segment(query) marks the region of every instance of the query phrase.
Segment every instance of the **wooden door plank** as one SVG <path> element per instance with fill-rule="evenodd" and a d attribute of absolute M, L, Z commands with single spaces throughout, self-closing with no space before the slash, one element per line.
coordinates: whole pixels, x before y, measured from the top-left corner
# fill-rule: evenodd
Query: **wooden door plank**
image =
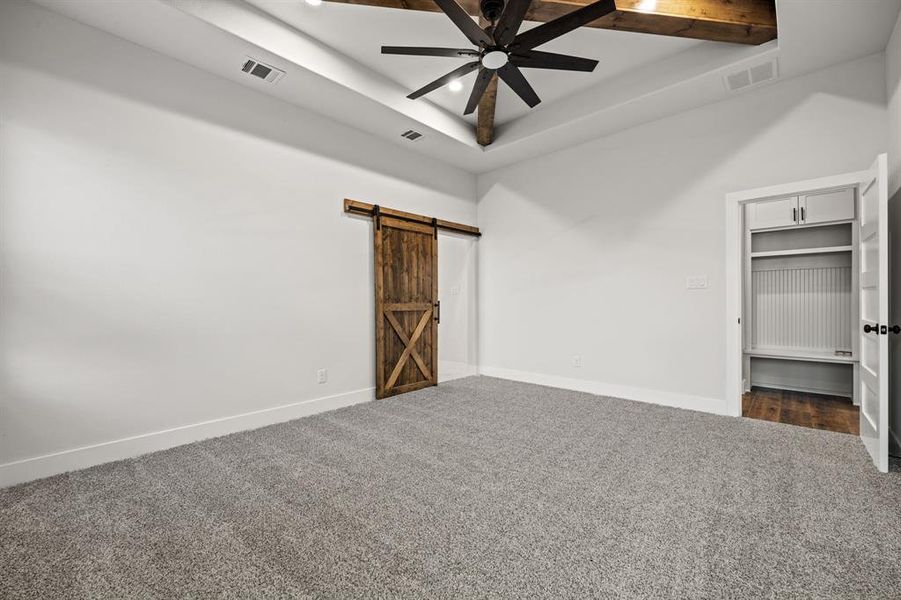
<path fill-rule="evenodd" d="M 430 303 L 387 303 L 383 305 L 386 312 L 401 312 L 422 311 L 432 307 Z"/>
<path fill-rule="evenodd" d="M 434 229 L 431 224 L 427 224 L 398 219 L 388 216 L 383 216 L 381 219 L 383 227 L 387 227 L 429 235 L 434 235 Z"/>
<path fill-rule="evenodd" d="M 383 356 L 385 335 L 384 334 L 384 260 L 383 255 L 382 230 L 373 218 L 374 242 L 374 253 L 375 257 L 374 272 L 375 313 L 376 323 L 376 363 L 375 367 L 376 377 L 376 398 L 384 397 L 385 389 L 385 362 Z"/>
<path fill-rule="evenodd" d="M 407 384 L 397 385 L 387 392 L 385 397 L 392 396 L 433 386 L 434 384 L 428 381 L 422 381 L 418 382 L 414 382 Z"/>

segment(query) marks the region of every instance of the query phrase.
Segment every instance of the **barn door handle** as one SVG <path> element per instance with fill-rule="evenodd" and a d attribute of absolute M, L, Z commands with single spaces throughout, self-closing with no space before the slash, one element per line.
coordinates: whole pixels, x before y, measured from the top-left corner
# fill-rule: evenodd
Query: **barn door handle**
<path fill-rule="evenodd" d="M 437 324 L 440 324 L 440 300 L 435 303 L 435 320 Z"/>
<path fill-rule="evenodd" d="M 874 326 L 870 326 L 872 325 L 866 324 L 864 325 L 863 330 L 866 333 L 874 333 L 879 334 L 879 327 L 878 323 Z"/>
<path fill-rule="evenodd" d="M 797 222 L 798 221 L 797 214 L 797 208 L 793 208 L 792 211 L 793 216 L 792 219 L 793 222 Z"/>

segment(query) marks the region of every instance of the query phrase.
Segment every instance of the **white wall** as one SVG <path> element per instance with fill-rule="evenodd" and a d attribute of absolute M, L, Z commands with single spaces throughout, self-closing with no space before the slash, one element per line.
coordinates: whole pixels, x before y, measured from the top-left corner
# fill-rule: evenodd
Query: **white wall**
<path fill-rule="evenodd" d="M 888 105 L 888 157 L 890 177 L 889 186 L 889 203 L 891 251 L 891 260 L 890 264 L 892 285 L 891 296 L 892 308 L 890 318 L 892 324 L 901 324 L 901 17 L 900 15 L 886 50 L 886 74 Z M 892 364 L 890 414 L 892 437 L 890 441 L 891 453 L 901 456 L 901 336 L 893 335 L 889 339 Z"/>
<path fill-rule="evenodd" d="M 288 418 L 314 409 L 370 399 L 374 377 L 371 224 L 342 214 L 341 199 L 348 197 L 465 222 L 475 222 L 475 177 L 23 2 L 0 4 L 0 386 L 0 485 L 235 429 Z M 442 320 L 440 356 L 458 371 L 476 363 L 475 241 L 443 235 L 440 241 Z M 74 452 L 70 450 L 286 405 L 294 407 Z M 315 370 L 328 368 L 329 383 L 316 385 Z M 318 406 L 293 404 L 336 394 Z"/>
<path fill-rule="evenodd" d="M 884 66 L 883 55 L 876 55 L 746 93 L 717 103 L 479 177 L 479 224 L 486 233 L 479 252 L 480 358 L 483 372 L 717 412 L 727 412 L 723 397 L 725 384 L 724 197 L 727 192 L 864 169 L 887 147 Z M 707 275 L 708 290 L 686 290 L 686 276 Z M 571 365 L 574 354 L 583 357 L 580 369 Z"/>

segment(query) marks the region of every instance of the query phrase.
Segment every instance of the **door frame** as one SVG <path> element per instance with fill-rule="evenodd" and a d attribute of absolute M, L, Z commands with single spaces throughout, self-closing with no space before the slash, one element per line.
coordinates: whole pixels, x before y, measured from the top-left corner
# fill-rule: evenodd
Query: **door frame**
<path fill-rule="evenodd" d="M 724 396 L 726 407 L 725 414 L 738 417 L 742 416 L 742 399 L 744 388 L 742 379 L 743 361 L 742 317 L 744 304 L 743 291 L 744 268 L 742 247 L 744 235 L 744 205 L 751 202 L 801 194 L 832 188 L 853 187 L 858 188 L 867 176 L 869 169 L 831 176 L 745 190 L 726 194 L 725 226 L 726 258 L 725 287 L 726 294 L 725 329 L 726 377 Z"/>

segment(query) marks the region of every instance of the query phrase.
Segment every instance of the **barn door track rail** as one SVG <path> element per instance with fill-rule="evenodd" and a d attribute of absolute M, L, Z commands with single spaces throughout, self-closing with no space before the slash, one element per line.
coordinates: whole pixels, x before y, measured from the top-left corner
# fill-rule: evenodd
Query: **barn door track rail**
<path fill-rule="evenodd" d="M 433 227 L 436 233 L 439 229 L 478 237 L 482 235 L 478 227 L 458 223 L 384 207 L 376 204 L 371 204 L 350 199 L 344 199 L 344 212 L 375 218 L 377 228 L 381 217 L 389 217 L 408 222 L 417 223 Z"/>

